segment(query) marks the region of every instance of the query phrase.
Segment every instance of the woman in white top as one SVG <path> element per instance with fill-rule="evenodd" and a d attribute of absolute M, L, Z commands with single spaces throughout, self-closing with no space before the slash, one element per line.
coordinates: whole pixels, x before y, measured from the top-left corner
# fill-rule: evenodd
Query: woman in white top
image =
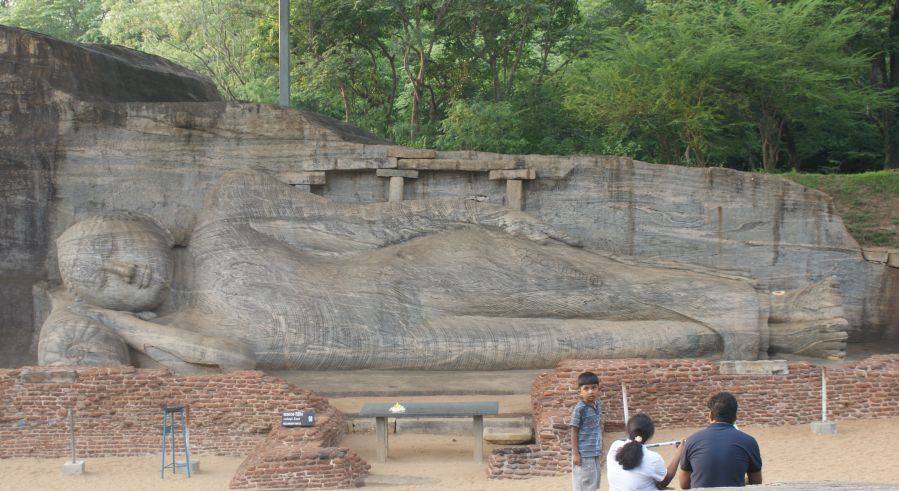
<path fill-rule="evenodd" d="M 658 453 L 645 449 L 644 446 L 654 434 L 654 425 L 650 417 L 644 414 L 636 414 L 628 420 L 627 427 L 628 439 L 614 441 L 609 450 L 609 455 L 614 457 L 607 460 L 607 473 L 610 491 L 652 491 L 665 488 L 674 477 L 683 447 L 678 442 L 676 455 L 667 466 L 662 457 Z"/>

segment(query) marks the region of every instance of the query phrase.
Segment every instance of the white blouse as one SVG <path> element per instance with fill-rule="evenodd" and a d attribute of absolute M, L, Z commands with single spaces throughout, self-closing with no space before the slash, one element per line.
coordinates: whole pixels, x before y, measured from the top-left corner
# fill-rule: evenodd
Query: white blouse
<path fill-rule="evenodd" d="M 666 466 L 663 458 L 657 453 L 643 448 L 643 458 L 640 465 L 630 470 L 624 470 L 615 457 L 618 450 L 631 440 L 616 440 L 610 447 L 607 458 L 607 475 L 610 491 L 653 491 L 657 490 L 656 482 L 661 481 L 667 474 Z"/>

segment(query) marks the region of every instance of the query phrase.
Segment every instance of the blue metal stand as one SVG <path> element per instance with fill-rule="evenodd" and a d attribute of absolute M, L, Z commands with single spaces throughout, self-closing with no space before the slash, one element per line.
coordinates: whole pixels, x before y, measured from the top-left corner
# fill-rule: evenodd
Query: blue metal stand
<path fill-rule="evenodd" d="M 176 464 L 175 453 L 176 449 L 175 440 L 175 436 L 176 414 L 180 416 L 180 427 L 182 436 L 185 459 L 184 468 L 186 469 L 187 477 L 190 478 L 190 466 L 188 429 L 185 423 L 185 406 L 169 406 L 165 405 L 162 408 L 163 414 L 162 451 L 161 478 L 164 478 L 164 473 L 166 468 L 171 468 L 174 475 L 176 472 Z M 166 458 L 167 436 L 171 435 L 170 439 L 171 449 L 171 464 L 166 464 Z"/>

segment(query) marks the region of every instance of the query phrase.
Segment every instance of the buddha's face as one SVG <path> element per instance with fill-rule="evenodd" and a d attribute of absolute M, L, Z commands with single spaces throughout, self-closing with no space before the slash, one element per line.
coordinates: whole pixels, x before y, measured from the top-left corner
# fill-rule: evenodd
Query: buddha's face
<path fill-rule="evenodd" d="M 173 271 L 173 264 L 168 236 L 157 226 L 150 221 L 131 217 L 94 217 L 75 224 L 64 232 L 57 241 L 59 264 L 62 280 L 77 296 L 94 305 L 110 309 L 136 311 L 150 310 L 158 306 L 165 298 L 169 290 Z"/>

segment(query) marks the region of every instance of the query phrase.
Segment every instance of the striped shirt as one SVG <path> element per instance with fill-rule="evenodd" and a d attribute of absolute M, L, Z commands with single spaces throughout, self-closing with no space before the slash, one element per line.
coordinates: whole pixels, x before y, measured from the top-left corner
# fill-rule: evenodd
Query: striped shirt
<path fill-rule="evenodd" d="M 573 409 L 569 426 L 574 427 L 578 427 L 578 451 L 582 457 L 599 457 L 602 453 L 602 407 L 601 402 L 597 400 L 594 405 L 588 405 L 582 399 Z"/>

